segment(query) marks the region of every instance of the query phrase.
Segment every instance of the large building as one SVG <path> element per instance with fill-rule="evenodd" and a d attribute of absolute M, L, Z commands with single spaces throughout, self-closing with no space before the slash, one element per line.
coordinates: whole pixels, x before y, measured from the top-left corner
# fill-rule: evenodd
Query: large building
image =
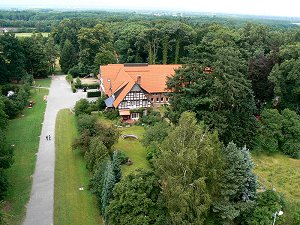
<path fill-rule="evenodd" d="M 164 104 L 168 104 L 169 98 L 164 94 L 170 91 L 166 89 L 167 77 L 174 75 L 176 70 L 182 65 L 150 65 L 142 63 L 140 64 L 134 64 L 128 63 L 126 64 L 111 64 L 100 67 L 98 78 L 100 82 L 100 91 L 107 96 L 105 103 L 108 108 L 112 108 L 119 109 L 119 113 L 123 118 L 123 120 L 135 120 L 139 119 L 139 113 L 135 112 L 135 109 L 154 107 L 160 106 Z"/>

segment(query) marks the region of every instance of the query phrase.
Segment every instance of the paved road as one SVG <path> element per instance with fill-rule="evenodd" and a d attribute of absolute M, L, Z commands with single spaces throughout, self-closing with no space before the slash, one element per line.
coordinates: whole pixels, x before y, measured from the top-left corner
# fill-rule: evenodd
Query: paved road
<path fill-rule="evenodd" d="M 53 223 L 54 188 L 54 177 L 55 155 L 55 147 L 54 142 L 55 138 L 54 134 L 56 117 L 57 113 L 60 109 L 73 107 L 76 101 L 86 96 L 86 93 L 81 92 L 72 93 L 70 86 L 66 81 L 64 76 L 56 76 L 52 81 L 48 98 L 48 101 L 45 113 L 37 156 L 36 166 L 34 174 L 30 200 L 27 206 L 27 213 L 23 225 L 52 225 Z M 46 140 L 46 135 L 51 135 L 51 141 Z"/>

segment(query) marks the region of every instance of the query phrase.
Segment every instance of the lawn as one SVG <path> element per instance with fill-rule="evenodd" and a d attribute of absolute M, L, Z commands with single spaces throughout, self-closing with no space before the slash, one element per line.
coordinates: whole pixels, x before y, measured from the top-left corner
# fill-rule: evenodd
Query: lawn
<path fill-rule="evenodd" d="M 56 148 L 55 175 L 54 207 L 54 225 L 97 225 L 102 224 L 95 197 L 88 191 L 89 178 L 89 173 L 85 166 L 85 162 L 80 152 L 72 150 L 72 142 L 77 135 L 75 120 L 75 116 L 68 110 L 67 109 L 59 111 L 56 121 L 56 125 L 55 132 L 56 138 L 55 142 Z M 83 191 L 78 190 L 80 187 L 84 187 Z"/>
<path fill-rule="evenodd" d="M 146 159 L 147 153 L 147 151 L 140 141 L 142 138 L 145 131 L 144 127 L 140 126 L 138 126 L 132 125 L 134 126 L 119 128 L 120 132 L 121 130 L 121 135 L 128 134 L 132 134 L 137 136 L 139 140 L 133 140 L 123 139 L 121 136 L 118 141 L 114 146 L 116 150 L 119 150 L 125 152 L 131 160 L 132 160 L 133 164 L 129 166 L 125 165 L 122 165 L 122 171 L 125 176 L 136 169 L 140 168 L 149 169 L 150 167 L 148 160 Z M 100 114 L 99 117 L 100 122 L 106 125 L 113 125 L 114 121 L 112 121 L 104 117 L 104 115 Z"/>
<path fill-rule="evenodd" d="M 142 137 L 144 132 L 145 132 L 144 127 L 138 126 L 132 126 L 127 128 L 122 128 L 121 131 L 122 134 L 132 134 L 136 135 L 139 139 L 139 140 L 125 139 L 124 140 L 121 136 L 118 141 L 118 142 L 114 147 L 118 150 L 120 150 L 126 153 L 133 163 L 133 164 L 129 166 L 125 165 L 122 165 L 122 171 L 125 176 L 136 169 L 140 168 L 149 169 L 150 167 L 148 160 L 146 159 L 147 153 L 147 152 L 145 148 L 141 143 L 140 141 L 139 141 Z"/>
<path fill-rule="evenodd" d="M 50 87 L 51 82 L 51 78 L 49 76 L 48 78 L 42 79 L 35 79 L 35 82 L 36 86 L 45 87 Z"/>
<path fill-rule="evenodd" d="M 284 155 L 278 154 L 270 156 L 265 155 L 261 154 L 253 154 L 253 159 L 256 165 L 255 172 L 258 176 L 258 179 L 261 184 L 267 188 L 271 188 L 273 187 L 279 192 L 284 193 L 284 195 L 288 201 L 295 201 L 300 202 L 300 160 L 292 159 Z"/>
<path fill-rule="evenodd" d="M 6 201 L 5 209 L 10 216 L 9 219 L 8 224 L 12 224 L 16 225 L 21 224 L 25 214 L 25 205 L 28 201 L 30 196 L 32 181 L 32 175 L 34 171 L 36 159 L 36 153 L 38 149 L 39 141 L 46 104 L 43 100 L 43 96 L 48 94 L 48 89 L 40 89 L 36 91 L 31 89 L 31 98 L 36 102 L 32 109 L 24 108 L 23 114 L 18 118 L 9 121 L 7 136 L 8 142 L 10 145 L 14 145 L 14 164 L 7 171 L 10 184 Z"/>

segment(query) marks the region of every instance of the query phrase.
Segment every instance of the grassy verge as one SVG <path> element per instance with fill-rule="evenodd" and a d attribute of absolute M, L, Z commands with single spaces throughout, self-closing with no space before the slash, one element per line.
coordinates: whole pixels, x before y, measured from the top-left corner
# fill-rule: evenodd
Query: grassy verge
<path fill-rule="evenodd" d="M 55 142 L 56 148 L 55 175 L 54 207 L 54 225 L 93 225 L 102 224 L 100 216 L 94 196 L 87 190 L 89 181 L 89 175 L 87 169 L 86 169 L 84 160 L 80 152 L 74 152 L 71 146 L 73 141 L 77 134 L 75 119 L 74 115 L 68 110 L 61 110 L 58 114 L 56 121 L 56 125 L 55 134 L 56 138 Z M 79 187 L 84 187 L 84 191 L 79 191 Z"/>
<path fill-rule="evenodd" d="M 34 171 L 36 159 L 35 153 L 37 152 L 39 143 L 39 136 L 41 131 L 46 105 L 43 100 L 43 96 L 48 94 L 48 90 L 44 89 L 37 90 L 31 90 L 31 95 L 30 99 L 34 99 L 35 103 L 34 107 L 31 109 L 26 108 L 23 112 L 24 115 L 10 121 L 7 134 L 8 144 L 15 145 L 14 150 L 14 163 L 11 168 L 7 170 L 8 177 L 10 184 L 6 200 L 5 209 L 10 216 L 9 219 L 8 224 L 12 224 L 16 225 L 21 224 L 23 218 L 25 214 L 25 205 L 29 200 L 32 182 L 31 176 Z"/>
<path fill-rule="evenodd" d="M 300 202 L 300 160 L 292 159 L 284 155 L 278 154 L 270 156 L 265 155 L 261 154 L 253 154 L 253 159 L 256 165 L 255 172 L 258 176 L 258 180 L 265 188 L 270 188 L 274 187 L 278 192 L 282 192 L 288 201 L 295 201 Z"/>
<path fill-rule="evenodd" d="M 36 86 L 46 87 L 50 87 L 51 82 L 51 78 L 49 76 L 48 78 L 42 79 L 35 79 L 35 82 Z"/>

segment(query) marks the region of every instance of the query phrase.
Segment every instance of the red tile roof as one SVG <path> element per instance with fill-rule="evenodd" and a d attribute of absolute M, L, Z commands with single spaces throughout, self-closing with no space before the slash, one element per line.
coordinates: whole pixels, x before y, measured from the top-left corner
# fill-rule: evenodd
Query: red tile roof
<path fill-rule="evenodd" d="M 108 64 L 100 67 L 106 94 L 110 96 L 120 89 L 124 87 L 122 91 L 114 102 L 113 106 L 117 107 L 131 89 L 136 82 L 138 76 L 140 76 L 141 82 L 140 86 L 149 93 L 167 92 L 166 87 L 166 81 L 168 76 L 172 76 L 175 72 L 175 70 L 181 67 L 181 65 L 159 65 L 137 66 L 124 66 L 124 64 Z M 100 75 L 97 76 L 100 78 Z"/>

